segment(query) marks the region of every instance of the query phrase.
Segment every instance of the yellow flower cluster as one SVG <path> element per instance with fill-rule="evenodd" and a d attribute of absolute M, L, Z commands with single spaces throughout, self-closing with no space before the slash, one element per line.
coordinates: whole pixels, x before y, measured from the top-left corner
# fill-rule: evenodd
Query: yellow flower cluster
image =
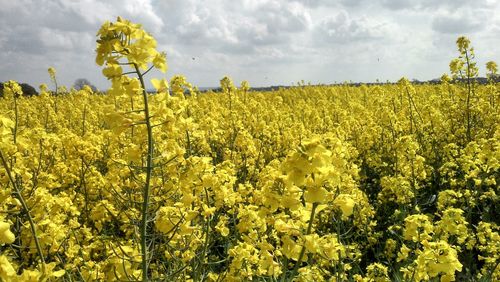
<path fill-rule="evenodd" d="M 417 250 L 417 258 L 413 265 L 403 268 L 404 277 L 411 281 L 427 281 L 435 277 L 441 277 L 440 281 L 446 282 L 449 281 L 455 281 L 455 271 L 461 272 L 463 265 L 458 260 L 457 255 L 457 251 L 449 245 L 446 241 L 432 242 L 423 241 L 423 250 Z"/>
<path fill-rule="evenodd" d="M 99 65 L 106 63 L 106 67 L 103 71 L 104 75 L 109 78 L 120 78 L 122 71 L 118 61 L 125 57 L 129 63 L 134 64 L 145 71 L 148 67 L 148 63 L 153 63 L 155 67 L 164 72 L 166 71 L 165 54 L 156 51 L 156 40 L 149 34 L 143 30 L 140 24 L 136 24 L 119 17 L 115 23 L 105 22 L 101 27 L 97 34 L 98 40 L 96 63 Z"/>
<path fill-rule="evenodd" d="M 165 54 L 156 51 L 156 41 L 137 24 L 118 18 L 117 22 L 104 24 L 98 34 L 97 63 L 104 66 L 103 74 L 113 82 L 108 93 L 95 93 L 89 88 L 51 95 L 46 85 L 41 86 L 42 96 L 24 97 L 14 82 L 6 84 L 0 103 L 0 251 L 0 281 L 136 281 L 145 276 L 154 281 L 441 281 L 484 279 L 500 280 L 500 240 L 498 222 L 498 184 L 500 180 L 500 100 L 499 84 L 474 85 L 474 96 L 467 107 L 468 85 L 445 78 L 437 85 L 413 85 L 405 78 L 395 85 L 359 86 L 299 86 L 268 92 L 252 91 L 246 81 L 238 89 L 228 76 L 221 80 L 222 93 L 200 93 L 182 76 L 151 80 L 158 93 L 145 93 L 149 103 L 138 93 L 144 93 L 141 78 L 129 78 L 123 68 L 128 67 L 142 76 L 150 66 L 166 71 Z M 147 273 L 143 273 L 144 257 L 140 222 L 145 211 L 148 216 L 146 221 Z M 153 159 L 148 167 L 148 123 L 154 139 Z M 151 187 L 146 212 L 143 207 L 145 182 Z M 461 40 L 461 51 L 470 53 L 470 42 Z M 149 105 L 149 119 L 143 115 L 145 105 Z"/>

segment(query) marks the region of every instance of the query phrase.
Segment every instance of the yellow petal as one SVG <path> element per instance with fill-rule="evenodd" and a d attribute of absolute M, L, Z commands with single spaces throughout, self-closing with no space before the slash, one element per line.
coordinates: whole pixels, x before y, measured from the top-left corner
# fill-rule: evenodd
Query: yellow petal
<path fill-rule="evenodd" d="M 304 194 L 304 199 L 306 202 L 315 203 L 323 203 L 326 199 L 328 192 L 324 187 L 309 187 Z"/>
<path fill-rule="evenodd" d="M 164 79 L 159 80 L 159 79 L 154 78 L 150 80 L 153 86 L 157 91 L 158 92 L 163 92 L 167 90 L 168 88 L 168 84 L 166 80 Z"/>
<path fill-rule="evenodd" d="M 65 270 L 63 269 L 60 270 L 52 272 L 51 276 L 58 278 L 63 276 L 65 274 Z"/>
<path fill-rule="evenodd" d="M 16 272 L 12 265 L 9 261 L 7 257 L 3 255 L 0 255 L 0 278 L 4 281 L 8 281 L 13 278 L 12 277 L 16 275 Z"/>
<path fill-rule="evenodd" d="M 9 224 L 5 222 L 0 222 L 0 243 L 5 244 L 5 243 L 9 244 L 13 243 L 15 239 L 15 235 L 10 231 L 10 224 Z"/>
<path fill-rule="evenodd" d="M 342 214 L 344 218 L 348 217 L 352 215 L 355 202 L 350 195 L 344 194 L 340 194 L 334 201 L 334 205 L 338 207 L 342 212 Z"/>

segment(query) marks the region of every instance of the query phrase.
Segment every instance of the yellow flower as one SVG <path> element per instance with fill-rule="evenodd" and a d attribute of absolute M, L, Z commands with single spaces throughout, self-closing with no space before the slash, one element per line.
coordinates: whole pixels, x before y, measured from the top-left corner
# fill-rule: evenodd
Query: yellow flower
<path fill-rule="evenodd" d="M 49 76 L 50 74 L 51 79 L 55 79 L 56 71 L 54 67 L 49 67 L 48 70 Z"/>
<path fill-rule="evenodd" d="M 8 118 L 4 117 L 5 116 L 0 115 L 0 137 L 2 141 L 6 138 L 12 135 L 12 130 L 14 127 L 15 126 L 13 121 Z"/>
<path fill-rule="evenodd" d="M 403 232 L 403 236 L 405 240 L 410 240 L 414 242 L 421 242 L 425 240 L 430 240 L 433 233 L 433 226 L 430 221 L 428 215 L 416 214 L 415 215 L 411 215 L 405 218 L 405 227 Z"/>
<path fill-rule="evenodd" d="M 460 52 L 469 48 L 470 44 L 470 40 L 466 37 L 465 36 L 461 36 L 457 39 L 456 43 Z"/>
<path fill-rule="evenodd" d="M 397 260 L 398 262 L 403 261 L 407 259 L 409 254 L 411 250 L 404 244 L 403 244 L 401 248 L 399 254 L 398 252 Z"/>
<path fill-rule="evenodd" d="M 0 277 L 2 281 L 11 281 L 16 275 L 16 271 L 5 255 L 0 255 Z"/>
<path fill-rule="evenodd" d="M 230 77 L 226 76 L 224 76 L 220 81 L 220 85 L 222 90 L 226 93 L 230 92 L 235 89 L 235 87 Z"/>
<path fill-rule="evenodd" d="M 120 78 L 123 72 L 121 66 L 115 63 L 108 63 L 106 67 L 102 70 L 103 75 L 107 77 L 109 79 Z"/>
<path fill-rule="evenodd" d="M 415 280 L 419 281 L 422 280 L 426 280 L 430 278 L 436 277 L 442 274 L 442 281 L 454 281 L 456 271 L 462 271 L 462 265 L 459 261 L 457 255 L 457 251 L 444 241 L 440 241 L 438 242 L 424 242 L 424 249 L 421 251 L 416 260 L 415 275 Z"/>
<path fill-rule="evenodd" d="M 493 61 L 490 61 L 486 63 L 486 68 L 489 72 L 490 75 L 494 75 L 497 74 L 498 68 L 497 63 Z"/>
<path fill-rule="evenodd" d="M 328 191 L 323 187 L 318 187 L 315 186 L 311 187 L 307 187 L 306 191 L 304 193 L 304 199 L 306 202 L 313 203 L 324 203 L 327 199 Z"/>
<path fill-rule="evenodd" d="M 155 39 L 148 33 L 143 30 L 141 25 L 133 23 L 118 16 L 116 23 L 105 22 L 101 27 L 97 35 L 99 37 L 96 52 L 96 62 L 99 66 L 107 62 L 107 68 L 103 72 L 107 78 L 117 78 L 122 73 L 117 64 L 121 59 L 126 59 L 133 67 L 135 72 L 135 67 L 142 69 L 146 69 L 150 63 L 156 68 L 163 72 L 166 72 L 166 62 L 165 53 L 159 53 L 156 49 L 157 44 Z"/>
<path fill-rule="evenodd" d="M 157 91 L 158 93 L 165 92 L 167 91 L 169 87 L 167 81 L 164 79 L 159 80 L 159 79 L 154 78 L 150 80 L 153 86 Z"/>
<path fill-rule="evenodd" d="M 342 215 L 343 219 L 345 219 L 353 214 L 353 209 L 355 205 L 355 202 L 351 195 L 345 194 L 341 194 L 333 201 L 334 206 L 340 208 L 341 212 L 342 210 Z"/>
<path fill-rule="evenodd" d="M 3 244 L 10 244 L 14 242 L 15 240 L 15 236 L 10 230 L 10 224 L 6 222 L 2 221 L 0 221 L 0 243 Z"/>
<path fill-rule="evenodd" d="M 250 85 L 248 81 L 244 80 L 245 81 L 242 81 L 240 85 L 240 89 L 243 91 L 248 91 L 250 89 Z"/>
<path fill-rule="evenodd" d="M 4 83 L 3 94 L 5 98 L 17 98 L 17 97 L 22 95 L 23 93 L 21 86 L 15 81 L 13 80 L 11 80 Z"/>
<path fill-rule="evenodd" d="M 289 235 L 284 235 L 281 239 L 283 245 L 282 246 L 282 251 L 284 255 L 290 259 L 297 260 L 298 260 L 299 255 L 302 248 L 300 244 L 299 244 L 288 236 Z"/>
<path fill-rule="evenodd" d="M 157 213 L 157 217 L 155 223 L 156 228 L 160 231 L 167 234 L 175 230 L 183 219 L 182 215 L 179 210 L 178 208 L 172 207 L 163 207 L 159 209 Z"/>
<path fill-rule="evenodd" d="M 458 244 L 463 244 L 469 236 L 467 227 L 468 223 L 463 216 L 464 211 L 460 209 L 454 208 L 447 208 L 443 213 L 441 220 L 437 222 L 436 233 L 440 235 L 442 240 L 447 240 L 449 236 L 456 236 Z"/>
<path fill-rule="evenodd" d="M 166 59 L 166 55 L 163 51 L 162 53 L 157 53 L 154 58 L 152 63 L 153 63 L 154 66 L 162 72 L 165 73 L 167 69 Z"/>
<path fill-rule="evenodd" d="M 409 204 L 414 197 L 414 193 L 412 191 L 410 183 L 405 177 L 398 175 L 400 176 L 385 176 L 381 178 L 381 185 L 382 189 L 378 195 L 378 199 L 384 202 L 390 201 L 395 202 L 399 204 Z"/>
<path fill-rule="evenodd" d="M 379 263 L 373 263 L 368 266 L 367 267 L 366 271 L 367 269 L 366 281 L 381 282 L 390 282 L 389 276 L 388 275 L 388 271 L 387 267 Z"/>
<path fill-rule="evenodd" d="M 306 250 L 310 253 L 314 253 L 313 254 L 318 252 L 321 250 L 322 246 L 318 245 L 320 244 L 320 239 L 318 234 L 312 234 L 308 235 L 305 235 L 304 237 Z"/>
<path fill-rule="evenodd" d="M 397 241 L 396 241 L 393 239 L 387 239 L 384 250 L 385 254 L 388 258 L 391 258 L 395 256 L 394 252 L 395 252 L 397 245 Z"/>

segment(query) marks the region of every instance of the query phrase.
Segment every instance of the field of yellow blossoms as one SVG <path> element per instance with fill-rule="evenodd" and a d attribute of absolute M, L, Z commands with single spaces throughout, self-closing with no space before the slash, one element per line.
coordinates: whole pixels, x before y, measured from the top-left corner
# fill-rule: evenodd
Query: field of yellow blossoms
<path fill-rule="evenodd" d="M 181 75 L 168 80 L 148 77 L 152 67 L 166 72 L 165 54 L 157 51 L 155 39 L 139 25 L 120 18 L 115 23 L 104 23 L 98 33 L 96 61 L 113 85 L 106 93 L 93 93 L 91 89 L 50 91 L 42 84 L 40 96 L 24 97 L 18 84 L 12 81 L 6 83 L 0 103 L 0 281 L 445 281 L 500 281 L 499 197 L 500 167 L 500 85 L 492 80 L 485 86 L 474 82 L 478 72 L 470 42 L 464 36 L 458 39 L 458 57 L 450 63 L 452 79 L 444 75 L 438 85 L 413 85 L 405 78 L 394 84 L 353 87 L 348 85 L 328 86 L 303 85 L 270 92 L 251 91 L 247 82 L 236 88 L 228 77 L 221 80 L 221 92 L 198 93 Z M 145 81 L 151 81 L 158 93 L 145 93 Z M 490 62 L 487 67 L 491 78 L 497 72 L 496 63 Z M 57 83 L 56 70 L 49 68 L 52 83 Z"/>

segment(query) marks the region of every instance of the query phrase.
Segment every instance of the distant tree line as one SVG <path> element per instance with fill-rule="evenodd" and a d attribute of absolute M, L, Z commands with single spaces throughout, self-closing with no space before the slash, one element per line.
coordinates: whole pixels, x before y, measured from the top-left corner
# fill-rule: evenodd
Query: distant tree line
<path fill-rule="evenodd" d="M 78 78 L 80 79 L 76 79 L 72 87 L 76 90 L 82 90 L 85 85 L 89 86 L 92 90 L 92 91 L 96 92 L 97 88 L 88 80 L 84 78 Z M 24 96 L 28 96 L 28 97 L 32 96 L 37 95 L 39 94 L 36 89 L 32 86 L 26 83 L 20 83 L 19 85 L 21 86 L 23 93 Z M 3 97 L 3 88 L 4 90 L 3 82 L 0 82 L 0 97 Z"/>
<path fill-rule="evenodd" d="M 38 95 L 38 93 L 35 88 L 30 85 L 26 83 L 20 83 L 19 85 L 21 86 L 23 93 L 23 95 L 27 96 L 31 96 Z M 0 97 L 4 96 L 3 95 L 3 91 L 4 87 L 2 82 L 0 82 Z"/>
<path fill-rule="evenodd" d="M 96 92 L 97 88 L 88 80 L 84 78 L 80 78 L 75 80 L 72 87 L 76 90 L 82 90 L 85 85 L 89 86 L 92 90 L 92 91 Z M 33 96 L 39 94 L 36 89 L 32 86 L 26 83 L 20 83 L 24 96 Z M 397 82 L 371 82 L 367 83 L 351 82 L 353 81 L 345 83 L 335 83 L 329 85 L 343 85 L 347 84 L 352 86 L 371 85 L 391 84 L 395 84 Z M 273 91 L 278 90 L 281 88 L 289 88 L 294 86 L 270 86 L 268 87 L 254 87 L 249 90 L 252 91 Z M 414 79 L 412 81 L 413 84 L 439 84 L 441 79 L 434 79 L 426 81 L 421 81 Z M 479 77 L 475 79 L 477 84 L 488 84 L 489 80 L 484 77 Z M 202 90 L 199 92 L 206 92 L 210 91 L 215 92 L 220 92 L 222 88 L 218 87 L 219 88 L 211 88 Z M 497 83 L 500 82 L 500 76 L 498 75 L 493 77 L 493 81 Z M 0 97 L 4 96 L 3 95 L 3 84 L 4 83 L 0 82 Z M 463 82 L 462 79 L 456 79 L 455 82 Z M 189 94 L 188 90 L 187 93 L 184 94 Z"/>
<path fill-rule="evenodd" d="M 95 91 L 96 93 L 97 89 L 91 82 L 84 78 L 80 78 L 74 81 L 73 88 L 77 90 L 82 90 L 85 85 L 89 86 L 92 90 L 94 93 Z"/>

